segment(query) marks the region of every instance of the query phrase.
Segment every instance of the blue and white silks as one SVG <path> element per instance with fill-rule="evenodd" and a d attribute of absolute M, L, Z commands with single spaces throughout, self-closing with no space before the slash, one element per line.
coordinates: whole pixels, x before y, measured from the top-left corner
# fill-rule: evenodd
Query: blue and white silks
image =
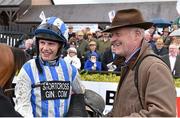
<path fill-rule="evenodd" d="M 21 68 L 20 72 L 16 78 L 16 82 L 15 93 L 16 97 L 15 108 L 22 116 L 29 117 L 59 117 L 64 116 L 66 112 L 67 113 L 69 106 L 72 92 L 77 93 L 83 93 L 84 91 L 84 87 L 81 83 L 80 80 L 80 76 L 75 67 L 67 63 L 62 59 L 61 58 L 58 62 L 58 66 L 55 66 L 41 65 L 43 69 L 43 74 L 39 74 L 38 70 L 35 63 L 35 59 L 32 59 L 23 65 L 22 70 Z M 41 99 L 41 91 L 40 87 L 38 87 L 32 88 L 32 85 L 38 85 L 38 84 L 43 81 L 70 81 L 70 91 L 69 98 L 67 99 L 44 100 Z"/>

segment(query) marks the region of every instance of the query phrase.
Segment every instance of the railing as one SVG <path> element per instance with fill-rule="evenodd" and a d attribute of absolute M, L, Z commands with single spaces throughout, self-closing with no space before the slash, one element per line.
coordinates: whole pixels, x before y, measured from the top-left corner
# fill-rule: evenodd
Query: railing
<path fill-rule="evenodd" d="M 30 24 L 29 25 L 25 24 L 27 25 L 21 24 L 12 24 L 14 25 L 6 26 L 0 26 L 0 43 L 4 43 L 10 46 L 14 46 L 16 45 L 18 41 L 26 39 L 27 37 L 32 38 L 33 36 L 33 31 L 35 28 L 36 27 Z"/>
<path fill-rule="evenodd" d="M 18 41 L 23 39 L 23 34 L 21 33 L 7 32 L 0 32 L 0 43 L 4 43 L 8 45 L 13 47 L 14 46 L 15 46 Z"/>

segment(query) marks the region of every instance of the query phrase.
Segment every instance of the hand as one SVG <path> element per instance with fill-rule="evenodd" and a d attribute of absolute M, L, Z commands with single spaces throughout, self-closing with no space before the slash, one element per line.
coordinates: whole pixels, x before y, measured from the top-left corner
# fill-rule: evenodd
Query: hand
<path fill-rule="evenodd" d="M 94 63 L 92 67 L 92 70 L 96 70 L 96 63 Z"/>

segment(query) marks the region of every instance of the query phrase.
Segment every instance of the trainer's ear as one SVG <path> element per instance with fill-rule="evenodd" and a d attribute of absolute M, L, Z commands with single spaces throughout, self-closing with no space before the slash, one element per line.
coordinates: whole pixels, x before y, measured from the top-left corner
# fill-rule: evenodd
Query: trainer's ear
<path fill-rule="evenodd" d="M 69 109 L 66 115 L 64 116 L 67 117 L 88 117 L 88 114 L 85 108 L 85 105 L 84 94 L 72 94 L 71 97 Z"/>
<path fill-rule="evenodd" d="M 135 29 L 135 34 L 136 38 L 134 39 L 142 39 L 142 33 L 138 28 L 136 31 Z"/>

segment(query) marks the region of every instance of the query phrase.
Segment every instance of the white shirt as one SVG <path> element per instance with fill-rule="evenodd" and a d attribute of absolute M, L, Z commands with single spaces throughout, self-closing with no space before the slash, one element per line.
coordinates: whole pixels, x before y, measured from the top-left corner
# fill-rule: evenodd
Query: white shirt
<path fill-rule="evenodd" d="M 169 56 L 170 63 L 171 69 L 172 72 L 173 70 L 175 65 L 176 59 L 177 58 L 173 56 Z"/>

